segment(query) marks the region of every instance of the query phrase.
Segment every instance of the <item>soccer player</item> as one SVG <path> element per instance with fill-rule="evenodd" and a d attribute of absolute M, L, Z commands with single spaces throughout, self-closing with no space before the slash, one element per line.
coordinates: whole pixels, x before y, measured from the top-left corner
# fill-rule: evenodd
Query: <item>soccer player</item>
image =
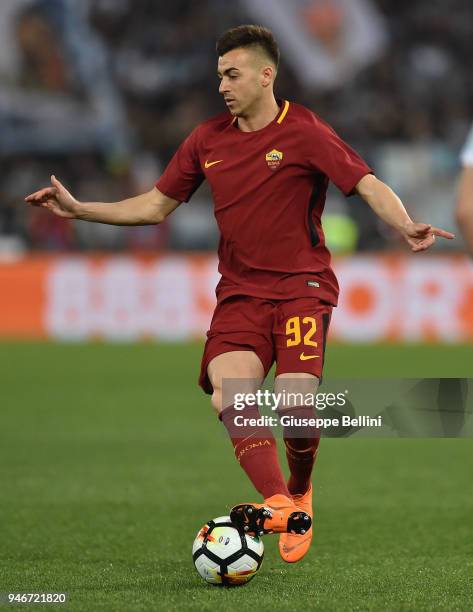
<path fill-rule="evenodd" d="M 279 62 L 279 49 L 270 30 L 251 24 L 228 30 L 217 42 L 219 88 L 228 110 L 198 125 L 179 148 L 153 189 L 139 196 L 114 203 L 78 202 L 53 175 L 51 185 L 25 198 L 30 204 L 43 207 L 60 216 L 110 224 L 133 225 L 161 223 L 182 202 L 187 202 L 205 179 L 210 182 L 220 232 L 219 263 L 221 278 L 216 290 L 217 304 L 207 336 L 201 367 L 200 385 L 212 398 L 212 403 L 228 431 L 239 463 L 265 502 L 241 504 L 232 509 L 231 518 L 251 533 L 280 533 L 279 551 L 283 559 L 293 563 L 304 556 L 311 542 L 312 493 L 311 476 L 319 443 L 319 433 L 310 427 L 284 426 L 283 433 L 290 476 L 286 484 L 278 460 L 276 443 L 269 426 L 252 426 L 248 419 L 260 417 L 257 407 L 249 404 L 241 413 L 224 395 L 224 381 L 231 381 L 239 393 L 255 392 L 276 361 L 275 392 L 315 393 L 322 371 L 326 337 L 333 306 L 337 304 L 338 288 L 320 222 L 330 179 L 347 196 L 358 193 L 380 218 L 398 230 L 415 253 L 430 248 L 438 236 L 451 239 L 454 235 L 430 225 L 412 221 L 401 202 L 391 189 L 375 177 L 371 168 L 323 121 L 307 108 L 288 100 L 276 100 L 273 89 Z M 298 419 L 314 417 L 312 407 L 287 405 L 280 412 Z M 236 416 L 244 416 L 249 424 L 238 427 Z"/>
<path fill-rule="evenodd" d="M 462 170 L 460 178 L 456 210 L 456 216 L 458 225 L 463 235 L 469 255 L 473 257 L 473 127 L 472 127 L 462 152 L 461 156 Z"/>

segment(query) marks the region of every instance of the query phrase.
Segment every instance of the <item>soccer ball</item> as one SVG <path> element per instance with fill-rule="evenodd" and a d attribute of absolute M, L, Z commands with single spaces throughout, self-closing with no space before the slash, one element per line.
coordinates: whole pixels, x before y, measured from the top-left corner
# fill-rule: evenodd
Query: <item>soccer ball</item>
<path fill-rule="evenodd" d="M 192 551 L 194 564 L 200 576 L 207 582 L 213 585 L 233 586 L 245 584 L 253 578 L 261 566 L 264 554 L 264 545 L 259 537 L 247 535 L 242 529 L 232 523 L 229 516 L 222 516 L 209 521 L 200 529 L 193 544 Z"/>

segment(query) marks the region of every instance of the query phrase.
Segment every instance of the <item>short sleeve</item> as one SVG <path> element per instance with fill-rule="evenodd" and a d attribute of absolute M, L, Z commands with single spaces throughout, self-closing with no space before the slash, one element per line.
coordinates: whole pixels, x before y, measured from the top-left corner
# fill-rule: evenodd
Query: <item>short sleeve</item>
<path fill-rule="evenodd" d="M 465 144 L 461 153 L 461 162 L 464 167 L 473 167 L 473 126 L 472 126 Z"/>
<path fill-rule="evenodd" d="M 180 146 L 170 161 L 161 177 L 156 183 L 156 188 L 165 195 L 181 202 L 187 202 L 202 183 L 205 177 L 200 164 L 198 153 L 199 128 L 196 128 L 186 139 Z"/>
<path fill-rule="evenodd" d="M 352 194 L 357 183 L 366 175 L 374 172 L 359 155 L 359 154 L 340 138 L 330 126 L 314 115 L 314 121 L 307 133 L 309 149 L 308 157 L 311 168 L 324 174 L 347 196 Z"/>

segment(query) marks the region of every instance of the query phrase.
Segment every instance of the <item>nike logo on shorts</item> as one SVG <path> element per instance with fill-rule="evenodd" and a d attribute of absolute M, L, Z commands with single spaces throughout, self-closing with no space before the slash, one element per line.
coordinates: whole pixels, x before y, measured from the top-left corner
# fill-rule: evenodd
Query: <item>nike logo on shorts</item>
<path fill-rule="evenodd" d="M 302 352 L 299 357 L 301 361 L 309 360 L 310 359 L 314 359 L 320 357 L 317 355 L 305 355 L 304 352 Z"/>

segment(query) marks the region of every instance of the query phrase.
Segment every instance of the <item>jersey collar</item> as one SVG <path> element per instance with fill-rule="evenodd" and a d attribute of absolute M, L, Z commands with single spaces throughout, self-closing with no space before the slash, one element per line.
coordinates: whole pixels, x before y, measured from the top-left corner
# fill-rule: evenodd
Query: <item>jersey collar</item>
<path fill-rule="evenodd" d="M 281 108 L 280 112 L 276 118 L 275 120 L 277 124 L 281 124 L 284 120 L 286 116 L 289 109 L 290 104 L 289 101 L 285 100 L 281 100 L 281 103 L 280 108 Z"/>

